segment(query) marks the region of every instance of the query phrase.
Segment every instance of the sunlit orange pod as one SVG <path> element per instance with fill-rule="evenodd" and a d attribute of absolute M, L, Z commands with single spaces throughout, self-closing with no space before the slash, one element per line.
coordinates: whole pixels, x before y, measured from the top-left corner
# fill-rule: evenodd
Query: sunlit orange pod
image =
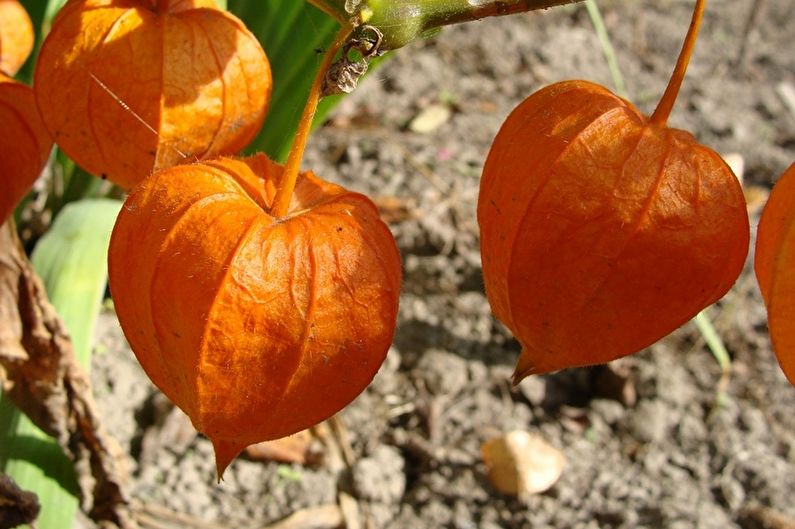
<path fill-rule="evenodd" d="M 344 407 L 367 386 L 384 360 L 395 330 L 401 275 L 400 258 L 393 238 L 370 199 L 323 181 L 310 172 L 301 175 L 287 215 L 278 219 L 269 213 L 284 168 L 260 155 L 243 160 L 225 159 L 173 168 L 154 174 L 131 193 L 121 212 L 111 238 L 109 257 L 110 286 L 118 316 L 131 347 L 152 381 L 192 419 L 194 426 L 214 442 L 219 475 L 235 455 L 246 445 L 290 435 L 324 420 Z"/>
<path fill-rule="evenodd" d="M 52 149 L 52 142 L 40 119 L 36 106 L 32 89 L 7 77 L 0 73 L 0 224 L 5 221 L 42 171 Z"/>
<path fill-rule="evenodd" d="M 152 172 L 181 163 L 240 151 L 252 140 L 262 125 L 271 92 L 271 68 L 258 42 L 237 17 L 215 8 L 211 0 L 71 0 L 59 13 L 37 59 L 34 85 L 38 104 L 45 123 L 60 147 L 76 162 L 95 175 L 106 177 L 128 190 Z"/>
<path fill-rule="evenodd" d="M 25 9 L 18 0 L 0 0 L 0 72 L 10 76 L 15 75 L 28 58 L 33 48 L 35 38 L 32 23 Z"/>
<path fill-rule="evenodd" d="M 717 153 L 697 143 L 691 134 L 652 122 L 629 103 L 600 86 L 584 81 L 569 81 L 551 85 L 531 95 L 512 112 L 497 135 L 485 165 L 478 204 L 483 269 L 486 291 L 496 316 L 510 328 L 523 347 L 515 375 L 516 382 L 528 374 L 602 363 L 636 352 L 668 334 L 727 293 L 741 271 L 748 250 L 749 226 L 741 185 Z"/>
<path fill-rule="evenodd" d="M 770 195 L 759 222 L 755 251 L 755 270 L 758 281 L 768 312 L 768 325 L 773 346 L 782 369 L 790 383 L 795 384 L 795 164 L 792 164 L 776 183 Z"/>

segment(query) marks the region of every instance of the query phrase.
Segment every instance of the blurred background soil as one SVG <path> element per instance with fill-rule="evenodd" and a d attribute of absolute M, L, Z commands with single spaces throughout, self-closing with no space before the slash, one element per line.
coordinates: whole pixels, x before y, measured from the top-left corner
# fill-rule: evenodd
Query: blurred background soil
<path fill-rule="evenodd" d="M 529 378 L 513 389 L 509 379 L 519 352 L 517 343 L 491 315 L 482 284 L 475 210 L 481 169 L 493 137 L 510 110 L 533 91 L 555 81 L 579 77 L 612 86 L 610 73 L 585 8 L 578 6 L 467 24 L 398 51 L 341 104 L 329 123 L 314 135 L 304 163 L 322 177 L 371 195 L 381 207 L 401 248 L 405 275 L 397 335 L 386 362 L 367 391 L 334 419 L 297 441 L 286 461 L 264 461 L 252 454 L 233 462 L 220 485 L 216 485 L 211 444 L 149 384 L 127 346 L 112 312 L 103 313 L 93 368 L 96 398 L 107 425 L 129 454 L 133 499 L 142 527 L 262 528 L 293 514 L 285 528 L 614 528 L 793 528 L 795 521 L 795 393 L 776 364 L 768 339 L 763 306 L 749 265 L 730 295 L 708 311 L 734 360 L 725 397 L 718 399 L 721 371 L 692 323 L 647 350 L 607 367 L 576 369 Z M 669 125 L 691 130 L 699 140 L 725 155 L 740 155 L 754 229 L 768 189 L 795 157 L 795 10 L 792 0 L 715 0 L 709 4 L 700 41 Z M 680 0 L 604 0 L 600 2 L 632 102 L 650 114 L 667 81 L 689 21 L 692 2 Z M 487 439 L 514 429 L 536 434 L 565 455 L 561 478 L 549 491 L 521 500 L 497 492 L 489 481 L 479 447 Z"/>

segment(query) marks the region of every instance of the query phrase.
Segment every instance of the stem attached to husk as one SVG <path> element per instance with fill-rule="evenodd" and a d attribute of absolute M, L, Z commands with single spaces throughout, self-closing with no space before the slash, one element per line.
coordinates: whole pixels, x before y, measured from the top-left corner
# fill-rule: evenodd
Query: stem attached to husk
<path fill-rule="evenodd" d="M 384 34 L 384 41 L 381 49 L 385 51 L 398 48 L 443 26 L 482 19 L 493 16 L 499 16 L 531 11 L 566 4 L 578 2 L 583 0 L 392 0 L 307 0 L 312 4 L 336 19 L 342 24 L 354 27 L 365 24 L 375 27 Z"/>
<path fill-rule="evenodd" d="M 349 37 L 351 30 L 350 26 L 343 26 L 335 38 L 333 43 L 325 54 L 322 62 L 309 93 L 285 167 L 271 210 L 271 214 L 276 217 L 283 217 L 287 214 L 297 180 L 304 151 L 312 128 L 312 124 L 320 97 L 325 76 L 337 53 Z"/>
<path fill-rule="evenodd" d="M 681 87 L 698 35 L 706 4 L 706 0 L 697 0 L 693 13 L 689 29 L 677 62 L 667 87 L 658 105 L 650 119 L 650 123 L 660 126 L 665 126 L 669 117 Z"/>

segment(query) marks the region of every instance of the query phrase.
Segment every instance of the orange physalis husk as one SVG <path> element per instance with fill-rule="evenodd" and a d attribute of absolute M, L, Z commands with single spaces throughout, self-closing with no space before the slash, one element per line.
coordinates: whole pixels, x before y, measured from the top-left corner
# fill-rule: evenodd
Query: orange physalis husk
<path fill-rule="evenodd" d="M 771 192 L 761 217 L 758 227 L 755 254 L 755 270 L 758 281 L 768 312 L 768 325 L 773 346 L 782 369 L 790 383 L 795 385 L 795 164 L 792 164 L 780 178 Z"/>
<path fill-rule="evenodd" d="M 290 435 L 326 419 L 344 407 L 367 386 L 383 362 L 395 330 L 401 275 L 400 259 L 394 239 L 369 198 L 323 181 L 310 172 L 300 175 L 287 215 L 276 217 L 270 211 L 284 169 L 261 154 L 247 159 L 223 159 L 176 167 L 155 174 L 136 187 L 126 201 L 113 232 L 109 253 L 110 286 L 121 325 L 135 354 L 154 383 L 189 416 L 197 429 L 213 440 L 219 477 L 232 459 L 247 445 Z"/>
<path fill-rule="evenodd" d="M 689 132 L 668 128 L 665 123 L 689 58 L 684 51 L 668 89 L 654 117 L 644 117 L 633 105 L 600 86 L 584 81 L 568 81 L 549 86 L 531 95 L 512 112 L 497 135 L 484 168 L 478 206 L 484 281 L 493 312 L 512 330 L 523 348 L 513 377 L 516 383 L 527 375 L 601 363 L 637 352 L 673 331 L 726 293 L 741 271 L 748 250 L 749 226 L 741 185 L 718 154 L 696 142 Z M 692 51 L 695 20 L 687 37 Z"/>
<path fill-rule="evenodd" d="M 52 142 L 42 123 L 35 104 L 33 90 L 29 87 L 13 80 L 0 73 L 0 224 L 5 221 L 42 171 L 52 149 Z"/>
<path fill-rule="evenodd" d="M 214 8 L 211 0 L 71 0 L 59 13 L 37 59 L 34 87 L 40 111 L 56 142 L 69 156 L 88 171 L 106 177 L 128 190 L 155 170 L 219 155 L 236 153 L 247 145 L 259 131 L 268 105 L 272 83 L 269 63 L 257 39 L 231 14 Z"/>
<path fill-rule="evenodd" d="M 0 72 L 10 76 L 15 75 L 25 62 L 32 51 L 35 39 L 32 23 L 25 9 L 18 0 L 0 0 Z"/>

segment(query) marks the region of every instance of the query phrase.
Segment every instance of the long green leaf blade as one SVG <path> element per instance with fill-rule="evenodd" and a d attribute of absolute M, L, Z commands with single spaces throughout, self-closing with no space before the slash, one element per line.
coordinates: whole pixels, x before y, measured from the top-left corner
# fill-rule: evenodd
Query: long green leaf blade
<path fill-rule="evenodd" d="M 278 161 L 284 161 L 288 152 L 315 73 L 320 63 L 322 52 L 331 42 L 338 26 L 335 20 L 306 2 L 299 0 L 229 0 L 229 10 L 240 17 L 260 42 L 267 53 L 271 66 L 274 84 L 269 113 L 261 132 L 246 151 L 253 152 L 261 151 Z M 322 120 L 330 108 L 327 102 L 324 112 L 316 118 L 316 123 Z"/>
<path fill-rule="evenodd" d="M 91 344 L 97 317 L 100 310 L 107 282 L 107 254 L 110 235 L 121 205 L 121 201 L 109 199 L 85 199 L 67 205 L 58 216 L 52 227 L 39 242 L 32 255 L 33 266 L 44 281 L 48 296 L 70 332 L 75 352 L 80 363 L 87 369 L 90 360 Z"/>

